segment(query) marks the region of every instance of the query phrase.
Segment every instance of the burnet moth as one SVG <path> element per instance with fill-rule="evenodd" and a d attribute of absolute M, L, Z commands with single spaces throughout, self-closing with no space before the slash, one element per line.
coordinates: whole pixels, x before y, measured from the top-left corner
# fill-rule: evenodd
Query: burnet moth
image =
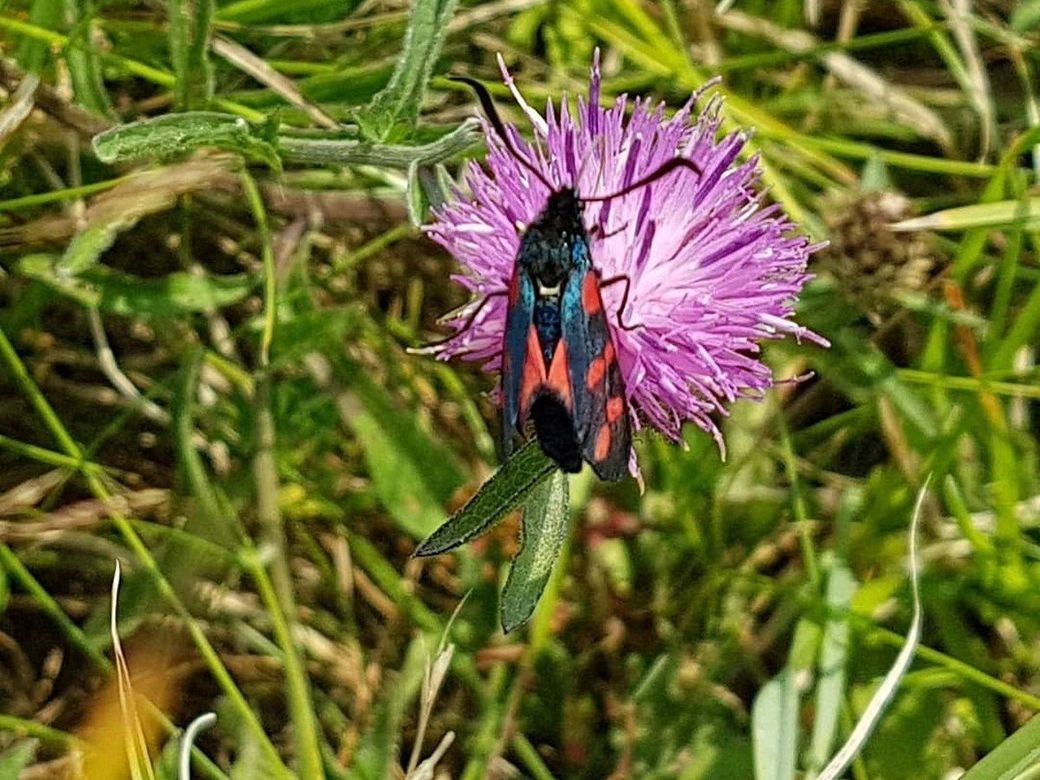
<path fill-rule="evenodd" d="M 488 92 L 480 82 L 464 77 L 451 77 L 473 89 L 490 124 L 508 152 L 551 191 L 539 216 L 524 230 L 507 292 L 508 300 L 502 355 L 503 450 L 506 457 L 511 453 L 514 435 L 522 434 L 529 420 L 542 450 L 566 472 L 579 472 L 585 460 L 602 480 L 619 481 L 627 475 L 631 445 L 631 426 L 626 392 L 601 293 L 605 286 L 621 281 L 627 284 L 618 316 L 618 325 L 628 297 L 628 277 L 602 280 L 591 258 L 589 236 L 583 221 L 583 203 L 607 201 L 633 192 L 682 167 L 701 172 L 691 160 L 677 157 L 666 162 L 655 171 L 608 195 L 580 196 L 573 185 L 557 188 L 513 146 Z"/>

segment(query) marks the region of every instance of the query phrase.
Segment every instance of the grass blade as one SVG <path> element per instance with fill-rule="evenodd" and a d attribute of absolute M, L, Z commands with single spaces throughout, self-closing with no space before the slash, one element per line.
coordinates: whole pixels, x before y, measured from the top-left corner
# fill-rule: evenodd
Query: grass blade
<path fill-rule="evenodd" d="M 1026 776 L 1026 770 L 1033 768 L 1040 762 L 1040 717 L 1034 716 L 1028 723 L 1002 742 L 991 752 L 961 776 L 961 780 L 1010 780 Z"/>
<path fill-rule="evenodd" d="M 0 777 L 16 778 L 21 776 L 22 772 L 33 760 L 37 751 L 38 744 L 34 741 L 25 741 L 15 745 L 0 755 Z"/>
<path fill-rule="evenodd" d="M 895 693 L 899 684 L 912 662 L 920 639 L 923 622 L 919 588 L 919 565 L 917 553 L 917 532 L 924 499 L 927 493 L 930 476 L 918 493 L 911 521 L 909 561 L 911 590 L 913 602 L 913 613 L 909 630 L 902 648 L 895 661 L 864 711 L 846 742 L 821 773 L 818 780 L 837 780 L 862 748 L 880 719 Z"/>
<path fill-rule="evenodd" d="M 798 732 L 798 693 L 793 671 L 788 666 L 763 687 L 756 698 L 752 710 L 752 737 L 754 752 L 755 780 L 794 780 L 796 767 Z"/>
<path fill-rule="evenodd" d="M 924 230 L 965 230 L 975 228 L 999 228 L 1022 227 L 1033 229 L 1040 226 L 1040 198 L 1030 198 L 1023 200 L 1007 200 L 985 203 L 980 203 L 938 211 L 931 214 L 901 221 L 890 226 L 891 230 L 904 232 Z"/>
<path fill-rule="evenodd" d="M 809 757 L 811 767 L 815 769 L 824 765 L 828 759 L 838 723 L 846 679 L 846 665 L 848 658 L 849 621 L 846 615 L 857 584 L 851 571 L 843 561 L 836 561 L 830 572 L 827 585 L 826 600 L 830 618 L 825 625 L 819 661 L 819 681 L 817 686 L 815 714 Z"/>
<path fill-rule="evenodd" d="M 24 276 L 38 281 L 87 307 L 96 307 L 101 311 L 120 315 L 169 317 L 209 311 L 238 302 L 250 294 L 259 280 L 251 275 L 202 276 L 178 271 L 156 279 L 145 279 L 100 266 L 83 271 L 73 278 L 62 271 L 49 255 L 30 255 L 19 261 L 18 270 Z"/>

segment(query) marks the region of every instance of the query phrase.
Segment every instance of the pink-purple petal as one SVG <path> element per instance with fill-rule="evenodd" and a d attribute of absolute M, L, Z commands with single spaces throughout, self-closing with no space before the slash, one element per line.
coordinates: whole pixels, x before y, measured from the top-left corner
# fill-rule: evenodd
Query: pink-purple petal
<path fill-rule="evenodd" d="M 599 52 L 592 65 L 588 100 L 579 97 L 572 112 L 565 98 L 556 111 L 550 102 L 543 117 L 526 103 L 500 58 L 503 80 L 534 129 L 535 145 L 528 143 L 514 126 L 507 127 L 512 144 L 554 187 L 575 186 L 582 195 L 597 196 L 616 192 L 680 154 L 695 162 L 700 172 L 680 168 L 638 190 L 607 201 L 587 203 L 583 208 L 593 261 L 603 278 L 628 277 L 629 288 L 622 329 L 617 324 L 624 283 L 604 289 L 604 299 L 637 430 L 644 421 L 678 442 L 683 421 L 691 421 L 713 436 L 722 451 L 725 446 L 713 416 L 727 414 L 727 405 L 741 398 L 759 399 L 775 381 L 770 369 L 758 359 L 760 341 L 792 336 L 826 346 L 826 340 L 793 321 L 793 303 L 808 279 L 807 260 L 821 246 L 810 243 L 775 205 L 762 205 L 757 157 L 738 162 L 747 140 L 739 131 L 718 139 L 720 99 L 713 96 L 698 116 L 693 115 L 697 94 L 668 120 L 663 106 L 640 98 L 630 102 L 622 95 L 608 108 L 600 107 Z M 462 173 L 469 195 L 457 191 L 453 200 L 436 210 L 426 233 L 456 257 L 464 272 L 454 280 L 478 296 L 492 295 L 474 317 L 476 303 L 447 320 L 457 332 L 438 349 L 439 359 L 459 358 L 480 362 L 485 370 L 498 371 L 506 311 L 503 293 L 513 272 L 521 233 L 543 210 L 549 191 L 485 125 L 489 150 L 485 169 L 471 162 Z"/>

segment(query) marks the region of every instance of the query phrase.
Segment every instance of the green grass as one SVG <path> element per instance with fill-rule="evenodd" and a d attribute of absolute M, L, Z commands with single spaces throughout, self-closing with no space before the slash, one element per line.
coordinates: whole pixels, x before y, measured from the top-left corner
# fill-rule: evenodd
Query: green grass
<path fill-rule="evenodd" d="M 124 566 L 118 630 L 133 674 L 167 675 L 176 693 L 156 715 L 155 776 L 174 779 L 179 730 L 209 710 L 218 721 L 195 739 L 195 777 L 399 778 L 431 755 L 442 777 L 814 778 L 849 735 L 895 660 L 912 620 L 907 535 L 916 494 L 931 475 L 920 526 L 921 643 L 893 698 L 846 777 L 946 777 L 960 767 L 974 780 L 1024 776 L 1039 760 L 1031 717 L 1040 707 L 1040 441 L 1036 349 L 1040 339 L 1037 208 L 1040 118 L 1033 95 L 1039 63 L 1038 2 L 976 4 L 976 16 L 946 16 L 947 3 L 832 4 L 809 26 L 802 2 L 748 0 L 715 17 L 709 4 L 608 0 L 526 4 L 437 0 L 386 4 L 195 0 L 145 5 L 37 0 L 0 7 L 0 535 L 0 776 L 68 770 L 81 750 L 123 751 L 122 738 L 83 729 L 102 715 L 115 664 L 107 620 L 114 560 Z M 729 455 L 690 425 L 682 448 L 645 433 L 637 445 L 646 485 L 597 483 L 587 470 L 564 487 L 533 449 L 493 481 L 499 425 L 488 374 L 411 351 L 444 335 L 436 319 L 464 302 L 452 261 L 415 228 L 462 160 L 483 155 L 470 95 L 444 76 L 463 73 L 486 82 L 504 114 L 524 125 L 499 80 L 495 54 L 501 51 L 531 105 L 583 92 L 594 47 L 603 50 L 604 94 L 652 94 L 674 108 L 717 73 L 725 130 L 748 128 L 772 199 L 833 249 L 819 253 L 798 317 L 833 346 L 770 342 L 763 354 L 779 378 L 814 373 L 720 419 Z M 437 550 L 490 527 L 486 535 L 438 556 L 412 558 L 418 544 L 451 516 Z M 879 190 L 905 196 L 900 233 L 870 210 Z M 34 104 L 17 87 L 28 72 L 40 76 Z M 529 508 L 516 572 L 520 524 L 511 508 Z M 161 645 L 164 666 L 141 669 Z"/>

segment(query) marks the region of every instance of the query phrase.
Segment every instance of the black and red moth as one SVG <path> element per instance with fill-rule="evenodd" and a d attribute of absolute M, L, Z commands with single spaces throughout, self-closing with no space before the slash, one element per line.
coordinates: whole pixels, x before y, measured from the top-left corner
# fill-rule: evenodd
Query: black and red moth
<path fill-rule="evenodd" d="M 503 433 L 507 454 L 514 434 L 521 431 L 526 420 L 530 418 L 542 450 L 566 472 L 578 472 L 585 459 L 601 479 L 616 481 L 627 475 L 631 436 L 625 389 L 601 296 L 599 272 L 593 266 L 578 197 L 573 187 L 552 192 L 540 216 L 524 231 L 508 291 L 508 302 L 502 361 Z"/>
<path fill-rule="evenodd" d="M 513 439 L 530 420 L 542 450 L 566 472 L 579 472 L 584 459 L 602 480 L 619 481 L 627 475 L 631 446 L 631 428 L 624 384 L 600 289 L 626 277 L 603 281 L 591 258 L 588 233 L 583 222 L 582 203 L 608 200 L 632 192 L 679 167 L 698 168 L 691 160 L 675 157 L 650 174 L 607 196 L 581 197 L 573 186 L 556 188 L 526 159 L 515 150 L 486 89 L 477 81 L 463 77 L 452 78 L 473 88 L 492 127 L 510 153 L 552 191 L 540 215 L 524 230 L 509 286 L 506 323 L 502 355 L 503 445 L 506 457 L 511 453 Z"/>

